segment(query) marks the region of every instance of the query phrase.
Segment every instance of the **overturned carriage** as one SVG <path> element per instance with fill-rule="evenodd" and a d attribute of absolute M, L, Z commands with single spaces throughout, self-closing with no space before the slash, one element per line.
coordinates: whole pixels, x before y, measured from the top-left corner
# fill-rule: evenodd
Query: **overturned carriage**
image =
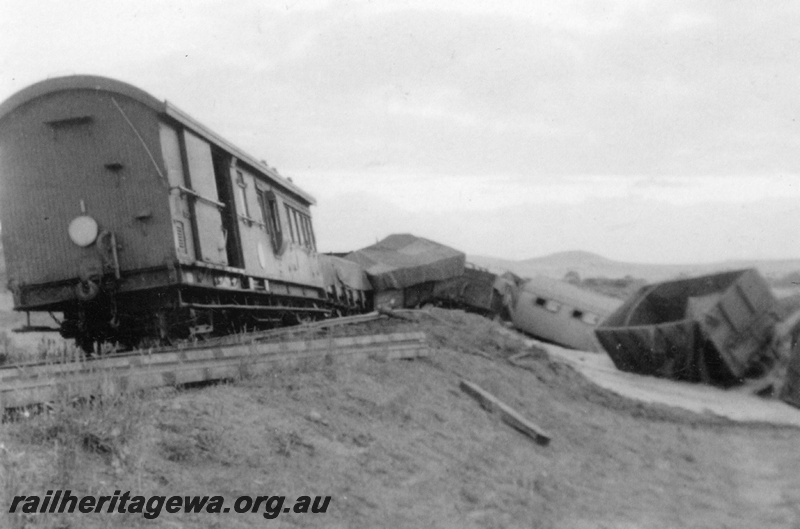
<path fill-rule="evenodd" d="M 16 310 L 61 312 L 60 332 L 88 348 L 96 341 L 111 340 L 134 344 L 144 337 L 160 338 L 229 332 L 233 329 L 284 324 L 367 307 L 368 291 L 348 292 L 326 284 L 317 250 L 310 209 L 315 199 L 272 168 L 248 155 L 170 104 L 125 83 L 95 76 L 71 76 L 43 81 L 19 92 L 0 105 L 0 217 L 9 284 Z"/>
<path fill-rule="evenodd" d="M 710 383 L 727 384 L 765 369 L 775 360 L 772 342 L 774 324 L 781 319 L 777 302 L 766 282 L 755 269 L 748 269 L 706 275 L 657 283 L 643 287 L 597 327 L 596 335 L 618 369 L 626 371 L 677 379 Z"/>
<path fill-rule="evenodd" d="M 613 313 L 621 304 L 619 300 L 579 288 L 563 281 L 542 276 L 521 280 L 510 288 L 506 303 L 506 308 L 515 327 L 520 330 L 541 339 L 567 347 L 579 350 L 599 352 L 601 348 L 594 334 L 594 330 L 601 320 Z M 512 276 L 508 280 L 517 279 Z"/>

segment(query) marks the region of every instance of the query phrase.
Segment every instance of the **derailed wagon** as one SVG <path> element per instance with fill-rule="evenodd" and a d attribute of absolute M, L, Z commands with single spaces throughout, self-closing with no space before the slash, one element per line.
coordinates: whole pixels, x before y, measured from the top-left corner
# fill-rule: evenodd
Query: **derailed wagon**
<path fill-rule="evenodd" d="M 503 303 L 503 296 L 495 287 L 497 275 L 486 270 L 477 267 L 467 262 L 463 274 L 457 277 L 435 283 L 433 289 L 433 296 L 437 303 L 446 307 L 460 307 L 488 317 L 492 317 L 501 312 Z"/>
<path fill-rule="evenodd" d="M 435 283 L 461 277 L 465 267 L 465 253 L 427 239 L 409 234 L 393 234 L 374 244 L 349 254 L 344 258 L 363 267 L 375 292 L 374 303 L 375 307 L 413 307 L 433 300 Z"/>
<path fill-rule="evenodd" d="M 677 379 L 710 383 L 729 384 L 765 367 L 775 358 L 771 347 L 774 325 L 780 318 L 777 302 L 765 280 L 752 268 L 663 282 L 645 286 L 627 300 L 622 306 L 599 325 L 595 333 L 619 370 Z"/>
<path fill-rule="evenodd" d="M 779 397 L 784 401 L 796 407 L 800 408 L 800 341 L 794 345 L 791 355 L 791 359 L 787 367 L 784 383 Z"/>
<path fill-rule="evenodd" d="M 410 234 L 393 234 L 372 245 L 346 255 L 345 259 L 362 268 L 373 290 L 375 308 L 412 308 L 428 303 L 444 306 L 460 308 L 492 317 L 502 308 L 502 294 L 494 288 L 497 275 L 469 264 L 464 253 L 434 241 Z"/>

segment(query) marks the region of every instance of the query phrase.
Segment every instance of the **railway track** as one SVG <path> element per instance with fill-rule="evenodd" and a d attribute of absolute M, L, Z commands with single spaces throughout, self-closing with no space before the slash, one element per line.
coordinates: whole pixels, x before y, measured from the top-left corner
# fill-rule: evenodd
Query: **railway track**
<path fill-rule="evenodd" d="M 406 332 L 273 342 L 266 341 L 278 333 L 331 326 L 366 322 L 379 318 L 378 314 L 368 314 L 280 330 L 241 336 L 238 343 L 210 343 L 189 348 L 148 350 L 73 361 L 13 365 L 0 368 L 0 412 L 53 402 L 58 399 L 107 395 L 166 386 L 175 386 L 258 375 L 280 367 L 309 368 L 339 362 L 352 362 L 370 358 L 385 360 L 427 356 L 430 352 L 424 332 Z"/>

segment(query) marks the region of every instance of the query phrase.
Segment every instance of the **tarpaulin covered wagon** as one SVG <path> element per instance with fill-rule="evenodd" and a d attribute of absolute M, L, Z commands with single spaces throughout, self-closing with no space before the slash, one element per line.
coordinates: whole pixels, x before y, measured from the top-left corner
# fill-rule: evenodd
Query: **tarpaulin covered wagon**
<path fill-rule="evenodd" d="M 643 287 L 596 328 L 596 335 L 618 369 L 626 371 L 691 381 L 729 383 L 742 378 L 761 364 L 772 359 L 771 343 L 774 325 L 780 318 L 777 302 L 765 280 L 753 268 L 662 282 Z"/>
<path fill-rule="evenodd" d="M 334 255 L 320 254 L 319 259 L 324 283 L 327 288 L 328 299 L 335 305 L 337 311 L 341 314 L 357 313 L 371 306 L 372 289 L 364 269 L 356 263 Z"/>
<path fill-rule="evenodd" d="M 502 306 L 502 294 L 495 289 L 496 275 L 468 264 L 464 253 L 433 241 L 409 234 L 393 234 L 373 245 L 349 254 L 344 258 L 364 268 L 374 292 L 374 306 L 388 308 L 415 307 L 425 303 L 433 303 L 453 307 L 458 307 L 490 316 L 494 315 Z"/>
<path fill-rule="evenodd" d="M 464 253 L 432 241 L 409 234 L 393 234 L 375 244 L 347 255 L 346 259 L 361 265 L 365 270 L 374 291 L 374 307 L 412 307 L 433 300 L 435 283 L 461 277 L 464 273 L 466 257 Z"/>
<path fill-rule="evenodd" d="M 497 275 L 486 270 L 476 267 L 467 262 L 463 275 L 434 283 L 433 296 L 437 302 L 445 306 L 464 307 L 474 312 L 488 316 L 492 316 L 499 313 L 503 307 L 503 297 L 501 293 L 495 286 Z"/>

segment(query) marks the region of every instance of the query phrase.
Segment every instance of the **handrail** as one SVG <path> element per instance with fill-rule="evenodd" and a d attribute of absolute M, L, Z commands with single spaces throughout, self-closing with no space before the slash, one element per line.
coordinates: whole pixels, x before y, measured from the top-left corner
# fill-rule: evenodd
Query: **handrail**
<path fill-rule="evenodd" d="M 178 185 L 170 187 L 170 191 L 177 190 L 183 195 L 187 195 L 191 196 L 196 199 L 214 206 L 221 210 L 227 206 L 225 204 L 215 200 L 206 197 L 201 195 L 194 190 L 187 188 L 183 186 Z"/>

